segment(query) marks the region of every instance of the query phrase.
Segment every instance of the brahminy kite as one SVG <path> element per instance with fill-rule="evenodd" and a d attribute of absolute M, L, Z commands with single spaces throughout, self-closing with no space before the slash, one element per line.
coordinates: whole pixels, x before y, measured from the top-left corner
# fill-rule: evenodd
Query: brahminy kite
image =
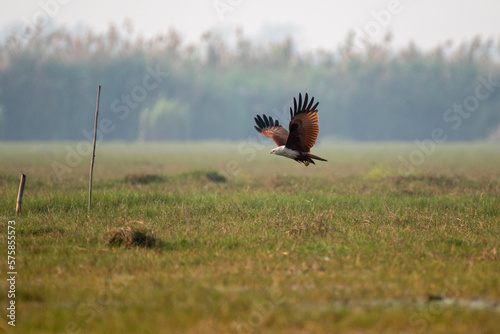
<path fill-rule="evenodd" d="M 276 120 L 271 117 L 257 115 L 254 119 L 257 125 L 255 128 L 258 132 L 271 139 L 279 146 L 270 151 L 270 154 L 274 154 L 286 157 L 294 160 L 307 166 L 311 163 L 315 165 L 314 159 L 321 161 L 328 161 L 310 153 L 310 150 L 314 145 L 317 139 L 319 131 L 318 106 L 319 102 L 313 105 L 314 101 L 314 96 L 309 103 L 307 92 L 303 102 L 300 92 L 298 104 L 294 97 L 294 109 L 290 108 L 290 112 L 291 120 L 289 124 L 289 132 Z"/>

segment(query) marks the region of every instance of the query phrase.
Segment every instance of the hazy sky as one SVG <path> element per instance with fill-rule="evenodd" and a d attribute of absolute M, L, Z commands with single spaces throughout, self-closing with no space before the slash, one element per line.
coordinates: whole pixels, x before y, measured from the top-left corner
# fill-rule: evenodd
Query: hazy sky
<path fill-rule="evenodd" d="M 49 17 L 53 24 L 73 28 L 84 25 L 103 32 L 112 22 L 121 27 L 125 19 L 130 19 L 138 33 L 148 36 L 166 32 L 171 26 L 180 32 L 186 41 L 197 42 L 203 32 L 215 28 L 222 33 L 234 34 L 235 27 L 241 27 L 246 35 L 264 40 L 281 39 L 286 35 L 294 37 L 297 47 L 302 50 L 320 48 L 333 50 L 344 41 L 349 30 L 355 30 L 373 42 L 392 30 L 395 46 L 405 45 L 412 39 L 419 47 L 428 48 L 450 39 L 457 43 L 475 36 L 500 38 L 500 1 L 496 0 L 342 0 L 331 1 L 321 0 L 298 1 L 282 0 L 186 0 L 182 1 L 94 0 L 81 1 L 75 0 L 37 0 L 33 1 L 1 0 L 0 31 L 4 33 L 36 21 L 46 25 Z"/>

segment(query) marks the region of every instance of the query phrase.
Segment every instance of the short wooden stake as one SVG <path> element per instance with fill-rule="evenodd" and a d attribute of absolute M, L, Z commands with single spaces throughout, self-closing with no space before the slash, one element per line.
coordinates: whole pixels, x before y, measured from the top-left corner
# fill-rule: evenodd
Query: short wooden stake
<path fill-rule="evenodd" d="M 88 207 L 89 211 L 91 209 L 92 195 L 92 187 L 93 171 L 95 154 L 97 129 L 98 121 L 99 104 L 101 87 L 99 84 L 98 88 L 97 97 L 96 109 L 95 118 L 94 134 L 93 143 L 93 147 L 91 161 L 90 169 L 89 186 L 89 200 Z"/>
<path fill-rule="evenodd" d="M 17 200 L 16 211 L 16 213 L 20 213 L 22 208 L 23 197 L 26 179 L 26 175 L 25 174 L 21 174 L 21 178 L 20 183 Z"/>

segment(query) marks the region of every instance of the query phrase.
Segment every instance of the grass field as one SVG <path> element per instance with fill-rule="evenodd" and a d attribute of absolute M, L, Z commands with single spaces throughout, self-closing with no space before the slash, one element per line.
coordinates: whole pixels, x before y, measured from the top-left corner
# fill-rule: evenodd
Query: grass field
<path fill-rule="evenodd" d="M 306 168 L 291 160 L 269 155 L 272 143 L 261 144 L 233 143 L 171 144 L 107 144 L 98 146 L 94 172 L 93 209 L 88 211 L 88 174 L 90 158 L 78 144 L 0 143 L 0 200 L 2 267 L 0 285 L 3 314 L 0 330 L 16 333 L 500 333 L 500 146 L 492 144 L 444 144 L 425 152 L 414 144 L 321 144 L 313 152 L 330 161 Z M 7 325 L 7 221 L 16 221 L 16 328 Z M 106 244 L 112 230 L 135 221 L 143 222 L 157 241 L 148 247 L 113 247 Z M 20 172 L 28 174 L 22 214 L 14 215 Z M 411 173 L 401 164 L 401 158 L 414 162 Z"/>

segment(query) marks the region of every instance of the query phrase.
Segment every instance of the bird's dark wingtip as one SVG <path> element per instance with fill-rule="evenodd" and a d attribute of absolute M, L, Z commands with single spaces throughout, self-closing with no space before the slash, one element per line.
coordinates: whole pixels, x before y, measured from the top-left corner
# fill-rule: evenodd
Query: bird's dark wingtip
<path fill-rule="evenodd" d="M 298 95 L 298 103 L 296 98 L 294 96 L 294 106 L 293 113 L 291 106 L 290 109 L 291 119 L 297 115 L 297 114 L 311 112 L 317 110 L 317 106 L 319 105 L 319 101 L 314 104 L 314 97 L 312 97 L 309 101 L 309 96 L 307 92 L 304 95 L 304 99 L 302 99 L 302 95 L 300 92 Z"/>
<path fill-rule="evenodd" d="M 254 119 L 257 125 L 258 126 L 254 126 L 256 130 L 260 133 L 269 128 L 275 127 L 279 127 L 282 125 L 280 125 L 278 120 L 274 120 L 270 115 L 269 117 L 263 113 L 262 117 L 258 114 Z"/>

